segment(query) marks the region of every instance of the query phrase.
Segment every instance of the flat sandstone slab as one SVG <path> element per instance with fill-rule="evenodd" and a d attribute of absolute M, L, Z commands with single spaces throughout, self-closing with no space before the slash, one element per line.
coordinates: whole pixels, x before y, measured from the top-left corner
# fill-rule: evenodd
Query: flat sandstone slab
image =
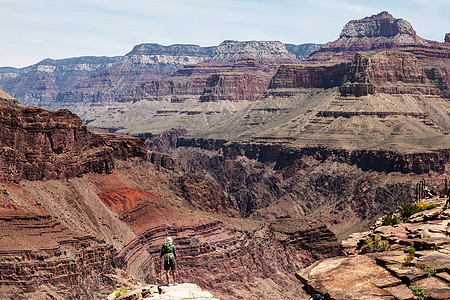
<path fill-rule="evenodd" d="M 353 256 L 337 257 L 316 262 L 307 268 L 296 273 L 297 278 L 309 289 L 322 294 L 329 293 L 332 298 L 339 299 L 394 299 L 393 295 L 383 288 L 397 286 L 402 284 L 401 280 L 391 275 L 387 270 L 382 267 L 377 265 L 375 259 L 368 256 L 358 255 Z"/>

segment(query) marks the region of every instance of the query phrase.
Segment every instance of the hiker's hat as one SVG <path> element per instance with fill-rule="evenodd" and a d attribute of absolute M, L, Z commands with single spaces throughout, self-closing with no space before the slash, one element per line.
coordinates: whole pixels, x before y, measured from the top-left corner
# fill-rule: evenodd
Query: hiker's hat
<path fill-rule="evenodd" d="M 171 237 L 167 237 L 166 240 L 166 242 L 172 244 L 172 238 Z"/>

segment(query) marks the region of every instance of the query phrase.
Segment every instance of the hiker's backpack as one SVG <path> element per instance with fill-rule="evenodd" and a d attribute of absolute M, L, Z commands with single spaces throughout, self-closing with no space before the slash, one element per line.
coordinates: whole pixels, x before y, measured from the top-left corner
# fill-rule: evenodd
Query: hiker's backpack
<path fill-rule="evenodd" d="M 168 260 L 168 261 L 173 259 L 173 256 L 171 244 L 167 243 L 164 243 L 163 246 L 163 251 L 165 259 Z"/>

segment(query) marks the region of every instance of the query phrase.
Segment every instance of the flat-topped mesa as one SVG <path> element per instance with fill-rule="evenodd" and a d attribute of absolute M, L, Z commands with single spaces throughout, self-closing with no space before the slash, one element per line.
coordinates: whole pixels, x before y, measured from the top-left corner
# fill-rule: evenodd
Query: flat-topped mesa
<path fill-rule="evenodd" d="M 261 64 L 277 64 L 295 62 L 296 60 L 294 55 L 290 54 L 283 43 L 274 41 L 232 41 L 228 40 L 223 42 L 218 46 L 214 55 L 211 59 L 211 63 L 235 62 L 247 58 L 252 58 Z"/>
<path fill-rule="evenodd" d="M 197 45 L 183 44 L 177 44 L 166 46 L 154 43 L 146 43 L 144 44 L 140 44 L 135 46 L 126 56 L 141 55 L 159 55 L 182 56 L 209 57 L 213 56 L 216 46 L 206 47 L 202 47 Z"/>
<path fill-rule="evenodd" d="M 347 75 L 347 82 L 342 85 L 339 89 L 342 96 L 350 95 L 361 96 L 378 93 L 395 94 L 412 94 L 439 95 L 440 91 L 427 77 L 415 56 L 409 53 L 393 51 L 384 51 L 380 52 L 371 52 L 357 53 L 353 60 Z"/>

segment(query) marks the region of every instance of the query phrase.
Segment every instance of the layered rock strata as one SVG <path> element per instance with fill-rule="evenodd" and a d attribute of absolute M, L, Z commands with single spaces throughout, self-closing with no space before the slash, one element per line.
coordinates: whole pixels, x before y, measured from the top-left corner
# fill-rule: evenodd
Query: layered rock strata
<path fill-rule="evenodd" d="M 277 72 L 270 81 L 269 89 L 298 88 L 330 88 L 339 86 L 344 82 L 344 78 L 348 71 L 349 65 L 348 63 L 339 63 L 341 64 L 318 65 L 281 65 Z"/>
<path fill-rule="evenodd" d="M 215 151 L 220 150 L 225 159 L 235 159 L 241 156 L 256 160 L 263 163 L 275 163 L 275 169 L 278 170 L 285 168 L 292 164 L 297 160 L 305 156 L 310 156 L 321 161 L 325 161 L 330 159 L 351 165 L 355 165 L 365 170 L 370 170 L 390 172 L 395 172 L 423 174 L 431 171 L 443 173 L 450 158 L 450 154 L 448 150 L 444 150 L 422 153 L 403 153 L 391 151 L 373 150 L 355 150 L 335 149 L 327 147 L 307 147 L 299 149 L 288 147 L 283 145 L 234 142 L 225 143 L 222 141 L 198 139 L 180 138 L 178 146 L 183 147 L 197 147 L 202 149 Z"/>
<path fill-rule="evenodd" d="M 34 297 L 48 300 L 45 289 L 50 290 L 53 299 L 82 298 L 96 298 L 113 287 L 106 282 L 112 280 L 107 277 L 114 273 L 114 268 L 121 265 L 120 260 L 117 259 L 117 251 L 110 245 L 92 236 L 84 235 L 68 229 L 49 215 L 16 210 L 0 209 L 0 226 L 1 248 L 0 255 L 1 265 L 0 286 L 2 298 L 11 299 Z M 80 286 L 80 282 L 85 282 L 84 289 Z"/>
<path fill-rule="evenodd" d="M 426 68 L 432 70 L 431 73 L 438 73 L 428 78 L 437 84 L 441 91 L 441 95 L 446 98 L 450 97 L 450 93 L 448 87 L 450 84 L 449 56 L 450 50 L 448 42 L 441 43 L 424 39 L 418 36 L 410 23 L 402 19 L 397 19 L 385 11 L 378 14 L 358 20 L 354 20 L 347 23 L 344 27 L 340 35 L 339 39 L 328 43 L 310 56 L 307 60 L 311 62 L 322 62 L 327 60 L 346 59 L 351 60 L 356 52 L 389 49 L 412 53 L 418 58 L 421 65 Z M 445 85 L 439 84 L 440 78 L 444 81 Z"/>
<path fill-rule="evenodd" d="M 179 277 L 182 282 L 193 282 L 211 291 L 220 298 L 234 299 L 239 298 L 238 289 L 234 287 L 238 282 L 241 287 L 245 287 L 253 296 L 265 299 L 276 296 L 280 291 L 280 286 L 284 285 L 283 296 L 296 295 L 295 291 L 285 287 L 291 287 L 290 271 L 298 266 L 310 263 L 319 257 L 334 255 L 339 255 L 341 250 L 337 247 L 335 238 L 323 225 L 303 220 L 287 220 L 283 222 L 274 222 L 272 226 L 262 225 L 258 226 L 252 225 L 252 229 L 246 231 L 231 228 L 229 223 L 215 222 L 191 226 L 160 228 L 154 228 L 148 231 L 128 245 L 122 252 L 129 268 L 138 271 L 142 276 L 152 280 L 158 280 L 160 243 L 165 238 L 165 234 L 171 235 L 177 246 L 177 252 L 179 256 Z M 261 283 L 258 289 L 251 286 L 255 279 Z M 266 280 L 270 278 L 274 283 L 269 291 Z M 282 271 L 275 275 L 275 270 Z M 201 277 L 195 274 L 203 274 Z M 314 244 L 310 243 L 314 239 Z"/>
<path fill-rule="evenodd" d="M 34 180 L 69 178 L 90 172 L 107 173 L 114 168 L 113 159 L 114 154 L 122 159 L 137 156 L 146 156 L 145 143 L 141 140 L 124 137 L 114 137 L 104 138 L 87 130 L 79 117 L 66 110 L 61 110 L 53 112 L 34 107 L 25 107 L 6 99 L 0 99 L 0 121 L 1 125 L 0 134 L 1 143 L 0 162 L 1 166 L 0 179 L 4 181 L 19 181 L 23 179 Z"/>
<path fill-rule="evenodd" d="M 385 51 L 381 52 L 369 52 L 359 53 L 355 55 L 347 75 L 347 82 L 340 86 L 339 90 L 342 96 L 353 95 L 358 97 L 370 94 L 380 93 L 393 94 L 406 94 L 440 95 L 439 89 L 431 82 L 428 79 L 417 59 L 413 54 L 394 51 Z"/>

